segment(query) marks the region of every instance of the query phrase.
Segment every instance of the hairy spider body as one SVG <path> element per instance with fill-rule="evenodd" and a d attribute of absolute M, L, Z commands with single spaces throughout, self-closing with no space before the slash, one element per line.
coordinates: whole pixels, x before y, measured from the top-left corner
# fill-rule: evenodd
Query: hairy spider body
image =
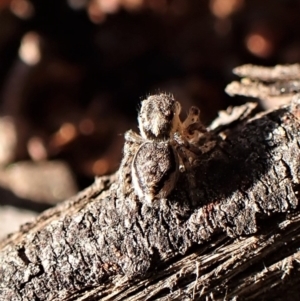
<path fill-rule="evenodd" d="M 141 108 L 138 117 L 139 128 L 141 136 L 132 131 L 128 131 L 125 135 L 125 141 L 128 147 L 124 149 L 124 158 L 121 165 L 121 173 L 120 180 L 132 186 L 135 193 L 140 199 L 146 201 L 149 205 L 157 198 L 164 198 L 168 196 L 174 188 L 180 172 L 185 171 L 194 153 L 190 151 L 192 144 L 195 145 L 206 130 L 200 121 L 200 111 L 197 107 L 192 107 L 186 120 L 182 123 L 179 116 L 181 109 L 179 102 L 175 101 L 174 96 L 164 94 L 150 96 L 142 102 Z M 130 173 L 128 173 L 128 165 L 130 165 Z M 193 149 L 197 151 L 196 145 Z"/>

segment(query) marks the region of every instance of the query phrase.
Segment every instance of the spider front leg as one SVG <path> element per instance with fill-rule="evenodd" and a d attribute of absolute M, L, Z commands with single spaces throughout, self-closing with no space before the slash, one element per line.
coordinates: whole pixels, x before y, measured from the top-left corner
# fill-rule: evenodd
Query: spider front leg
<path fill-rule="evenodd" d="M 184 122 L 182 124 L 182 134 L 185 139 L 190 143 L 193 144 L 197 144 L 202 135 L 207 132 L 207 130 L 200 120 L 200 109 L 194 106 L 192 106 L 189 111 L 188 115 Z"/>
<path fill-rule="evenodd" d="M 125 133 L 125 143 L 128 142 L 138 144 L 140 146 L 145 140 L 139 135 L 133 131 L 131 130 L 130 130 Z"/>

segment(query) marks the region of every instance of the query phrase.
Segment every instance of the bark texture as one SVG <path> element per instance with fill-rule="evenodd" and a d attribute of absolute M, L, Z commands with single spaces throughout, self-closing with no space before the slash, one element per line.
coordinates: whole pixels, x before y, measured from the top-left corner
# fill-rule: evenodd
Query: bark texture
<path fill-rule="evenodd" d="M 117 175 L 97 179 L 94 184 L 73 198 L 39 216 L 34 223 L 24 225 L 18 233 L 14 233 L 0 243 L 0 300 L 6 301 L 57 300 L 271 300 L 294 300 L 299 292 L 298 287 L 300 280 L 300 213 L 298 209 L 300 176 L 300 96 L 296 93 L 288 105 L 267 113 L 257 113 L 256 105 L 252 103 L 223 112 L 210 126 L 210 140 L 215 143 L 215 147 L 199 156 L 192 169 L 181 174 L 176 187 L 167 199 L 162 199 L 150 207 L 131 195 L 121 197 L 118 191 L 120 185 Z"/>

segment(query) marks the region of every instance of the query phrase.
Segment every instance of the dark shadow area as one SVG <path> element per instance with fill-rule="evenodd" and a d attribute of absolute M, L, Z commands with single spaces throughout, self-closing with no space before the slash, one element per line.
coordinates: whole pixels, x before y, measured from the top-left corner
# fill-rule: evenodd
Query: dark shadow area
<path fill-rule="evenodd" d="M 14 194 L 10 191 L 2 188 L 0 186 L 0 206 L 4 206 L 7 205 L 28 210 L 31 210 L 37 212 L 41 212 L 51 207 L 53 207 L 48 204 L 46 204 L 42 202 L 37 202 L 19 197 Z"/>

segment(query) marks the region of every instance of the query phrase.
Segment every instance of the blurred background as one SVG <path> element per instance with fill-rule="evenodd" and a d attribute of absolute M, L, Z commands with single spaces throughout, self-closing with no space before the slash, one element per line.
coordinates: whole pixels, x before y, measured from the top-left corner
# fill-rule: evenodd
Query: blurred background
<path fill-rule="evenodd" d="M 122 154 L 123 134 L 128 129 L 137 129 L 136 117 L 140 101 L 152 93 L 161 92 L 173 93 L 182 104 L 185 113 L 191 105 L 199 105 L 204 123 L 208 124 L 216 115 L 218 110 L 244 103 L 247 99 L 227 96 L 224 91 L 226 84 L 235 79 L 231 71 L 236 66 L 247 63 L 270 65 L 300 62 L 300 0 L 292 0 L 96 0 L 0 0 L 0 239 L 7 233 L 18 229 L 18 225 L 31 219 L 43 210 L 73 195 L 93 182 L 95 176 L 112 173 L 118 168 Z"/>

